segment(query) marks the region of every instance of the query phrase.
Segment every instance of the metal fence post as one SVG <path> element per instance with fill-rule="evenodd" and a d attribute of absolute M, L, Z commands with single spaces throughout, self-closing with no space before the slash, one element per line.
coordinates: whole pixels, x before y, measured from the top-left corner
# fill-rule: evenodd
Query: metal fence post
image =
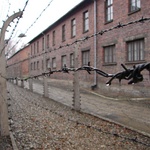
<path fill-rule="evenodd" d="M 81 105 L 80 100 L 80 93 L 79 80 L 79 76 L 78 72 L 74 72 L 73 90 L 74 91 L 73 98 L 73 108 L 78 111 L 80 111 L 81 107 L 79 106 Z M 75 53 L 74 51 L 75 57 L 75 68 L 78 68 L 78 54 L 79 44 L 77 43 L 75 47 Z"/>

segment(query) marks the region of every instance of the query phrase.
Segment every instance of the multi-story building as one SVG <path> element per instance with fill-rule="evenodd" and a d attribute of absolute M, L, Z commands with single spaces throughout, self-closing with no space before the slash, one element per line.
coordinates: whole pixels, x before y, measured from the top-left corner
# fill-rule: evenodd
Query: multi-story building
<path fill-rule="evenodd" d="M 143 17 L 150 17 L 150 1 L 144 0 L 128 0 L 124 1 L 114 0 L 84 0 L 58 20 L 42 32 L 29 42 L 29 46 L 31 59 L 29 60 L 30 68 L 30 74 L 35 75 L 44 72 L 48 69 L 54 70 L 57 69 L 61 69 L 65 63 L 67 67 L 72 68 L 76 66 L 74 66 L 75 58 L 75 53 L 79 54 L 78 55 L 78 66 L 87 65 L 90 61 L 90 65 L 99 68 L 105 72 L 113 74 L 120 71 L 124 70 L 121 66 L 122 63 L 128 68 L 132 67 L 136 64 L 148 62 L 150 61 L 150 30 L 148 21 L 144 22 L 139 22 L 132 24 L 133 21 L 141 19 Z M 118 80 L 113 80 L 112 84 L 109 88 L 105 84 L 109 78 L 105 78 L 93 72 L 90 76 L 87 72 L 83 71 L 80 74 L 80 80 L 84 82 L 84 83 L 88 83 L 88 87 L 91 87 L 91 85 L 97 85 L 98 89 L 100 89 L 100 92 L 107 93 L 111 93 L 111 95 L 124 94 L 139 96 L 149 96 L 149 79 L 147 71 L 143 71 L 144 77 L 144 81 L 140 83 L 133 85 L 128 85 L 126 81 L 122 81 L 122 86 L 119 85 Z M 72 76 L 66 74 L 59 73 L 51 75 L 51 78 L 62 79 L 72 79 Z M 121 26 L 124 24 L 129 24 L 125 26 Z M 118 25 L 118 28 L 112 29 Z M 80 40 L 81 38 L 81 42 L 75 42 Z"/>

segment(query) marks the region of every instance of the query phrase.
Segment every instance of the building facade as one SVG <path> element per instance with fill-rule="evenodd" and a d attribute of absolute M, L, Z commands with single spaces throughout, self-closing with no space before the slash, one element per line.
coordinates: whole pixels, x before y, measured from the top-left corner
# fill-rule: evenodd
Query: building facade
<path fill-rule="evenodd" d="M 149 5 L 150 7 L 150 1 L 144 0 L 128 0 L 124 1 L 114 0 L 84 0 L 58 20 L 29 42 L 30 56 L 29 65 L 30 75 L 36 75 L 50 69 L 55 70 L 61 69 L 65 65 L 70 68 L 75 68 L 75 53 L 78 57 L 78 66 L 87 65 L 90 61 L 90 65 L 112 74 L 124 70 L 121 66 L 122 63 L 128 68 L 130 68 L 137 64 L 148 62 L 150 62 L 150 33 L 149 22 L 137 22 L 136 24 L 132 24 L 133 21 L 141 19 L 143 17 L 150 17 Z M 111 96 L 122 95 L 146 96 L 149 96 L 150 83 L 149 78 L 149 73 L 143 70 L 144 77 L 144 81 L 133 85 L 128 85 L 126 81 L 122 81 L 122 86 L 119 85 L 118 80 L 114 80 L 111 86 L 107 87 L 105 84 L 108 79 L 94 73 L 90 75 L 86 72 L 82 71 L 79 76 L 80 80 L 88 86 L 97 85 L 98 91 L 104 94 L 109 92 Z M 72 80 L 72 76 L 66 74 L 58 73 L 51 75 L 51 78 L 68 80 L 68 79 Z M 118 25 L 119 28 L 111 29 Z M 129 24 L 126 26 L 121 26 L 124 24 Z M 76 41 L 81 40 L 81 43 Z"/>
<path fill-rule="evenodd" d="M 29 76 L 29 54 L 30 48 L 29 50 L 29 45 L 27 45 L 12 56 L 7 60 L 7 77 L 10 78 L 17 78 L 15 77 L 21 78 L 25 78 Z"/>

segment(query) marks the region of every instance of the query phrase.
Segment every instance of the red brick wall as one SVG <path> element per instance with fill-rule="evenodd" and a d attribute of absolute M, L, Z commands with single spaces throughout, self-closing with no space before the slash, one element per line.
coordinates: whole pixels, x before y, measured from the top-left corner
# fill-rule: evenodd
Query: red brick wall
<path fill-rule="evenodd" d="M 49 31 L 45 32 L 45 37 L 47 37 L 47 34 L 49 34 L 50 42 L 50 49 L 52 49 L 52 51 L 48 53 L 46 53 L 46 58 L 50 58 L 51 63 L 52 62 L 52 58 L 56 57 L 56 70 L 61 69 L 61 57 L 62 55 L 66 55 L 67 57 L 67 67 L 70 67 L 70 54 L 75 51 L 75 44 L 71 46 L 62 48 L 57 50 L 53 50 L 58 48 L 61 46 L 65 45 L 69 43 L 72 43 L 78 39 L 82 38 L 89 35 L 93 34 L 93 15 L 94 17 L 93 10 L 93 2 L 90 2 L 85 5 L 81 7 L 80 7 L 74 12 L 69 15 L 67 15 L 64 19 L 60 21 L 55 25 L 51 27 Z M 86 48 L 89 47 L 90 47 L 91 61 L 91 65 L 93 65 L 93 38 L 92 38 L 87 41 L 83 42 L 82 42 L 81 46 L 80 46 L 78 51 L 79 59 L 79 66 L 83 65 L 82 64 L 82 60 L 81 55 L 82 51 L 81 50 Z M 88 32 L 84 33 L 83 32 L 83 13 L 88 10 L 89 14 L 90 22 L 89 26 L 90 30 Z M 72 38 L 71 37 L 71 20 L 75 18 L 76 20 L 76 37 Z M 70 75 L 59 73 L 55 74 L 50 76 L 54 78 L 67 79 L 72 79 L 72 75 L 68 74 Z M 65 23 L 66 29 L 66 39 L 63 43 L 62 40 L 62 27 Z M 31 63 L 37 62 L 37 60 L 40 60 L 40 64 L 44 56 L 42 55 L 35 58 L 31 59 Z M 44 35 L 40 35 L 42 36 L 38 39 L 34 39 L 36 40 L 31 43 L 33 46 L 35 41 L 36 42 L 38 40 L 40 41 L 40 45 L 39 47 L 41 52 L 42 39 L 44 36 Z M 90 80 L 91 76 L 87 75 L 87 73 L 83 72 L 82 73 L 81 78 L 87 80 L 87 79 Z M 55 29 L 56 44 L 53 47 L 52 40 L 52 34 Z M 38 74 L 39 70 L 35 70 L 30 72 L 32 73 L 30 74 L 34 75 Z M 40 69 L 40 72 L 42 72 L 42 66 Z M 84 73 L 85 75 L 85 76 L 83 75 Z"/>
<path fill-rule="evenodd" d="M 29 68 L 28 70 L 29 66 L 28 63 L 29 59 L 28 61 L 29 50 L 29 46 L 26 46 L 26 47 L 22 49 L 10 58 L 7 61 L 7 76 L 10 77 L 27 77 L 29 72 Z"/>
<path fill-rule="evenodd" d="M 125 70 L 121 67 L 121 63 L 125 64 L 127 68 L 129 68 L 136 64 L 132 63 L 128 63 L 127 61 L 127 57 L 126 40 L 138 37 L 144 37 L 145 47 L 145 61 L 143 62 L 150 62 L 150 33 L 149 22 L 145 22 L 147 23 L 139 23 L 125 27 L 121 28 L 105 33 L 101 36 L 98 37 L 98 54 L 97 67 L 109 73 L 114 73 Z M 137 20 L 143 17 L 149 17 L 150 15 L 149 5 L 150 7 L 150 1 L 142 0 L 141 1 L 141 10 L 134 13 L 133 14 L 129 14 L 129 1 L 120 1 L 118 0 L 114 1 L 113 5 L 114 13 L 113 21 L 110 23 L 105 24 L 105 16 L 104 11 L 103 11 L 105 7 L 104 2 L 103 0 L 99 0 L 98 3 L 98 23 L 97 28 L 98 26 L 98 31 L 100 31 L 104 29 L 108 29 L 112 27 L 117 25 L 119 22 L 124 24 L 132 21 Z M 113 81 L 113 85 L 109 88 L 105 86 L 102 86 L 108 79 L 98 76 L 98 80 L 99 86 L 100 87 L 108 92 L 114 90 L 114 92 L 121 91 L 125 92 L 126 91 L 130 92 L 130 94 L 134 94 L 134 88 L 136 91 L 138 87 L 143 86 L 145 87 L 145 92 L 140 92 L 136 95 L 140 95 L 142 96 L 146 95 L 147 89 L 148 88 L 150 88 L 150 83 L 148 75 L 148 72 L 144 72 L 144 82 L 139 83 L 135 85 L 126 86 L 128 82 L 124 81 L 123 82 L 122 87 L 118 87 L 118 79 L 117 81 Z M 108 45 L 111 43 L 116 43 L 116 65 L 107 65 L 109 66 L 104 65 L 104 60 L 103 45 Z M 136 62 L 139 63 L 144 63 L 142 62 Z M 130 89 L 131 91 L 128 90 Z"/>

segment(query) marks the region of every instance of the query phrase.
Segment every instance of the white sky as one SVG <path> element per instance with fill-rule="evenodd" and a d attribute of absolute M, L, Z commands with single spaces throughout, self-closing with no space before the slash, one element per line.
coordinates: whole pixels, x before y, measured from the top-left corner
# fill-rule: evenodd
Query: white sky
<path fill-rule="evenodd" d="M 18 35 L 21 33 L 25 33 L 26 31 L 30 26 L 36 19 L 47 5 L 48 5 L 50 1 L 51 3 L 50 5 L 38 20 L 33 26 L 34 27 L 30 28 L 26 35 L 26 37 L 21 39 L 20 43 L 19 43 L 17 48 L 19 49 L 19 45 L 23 44 L 22 43 L 26 44 L 27 43 L 45 29 L 49 26 L 56 21 L 70 10 L 82 1 L 83 0 L 54 0 L 51 2 L 51 0 L 29 0 L 28 4 L 23 15 L 23 18 L 21 18 L 17 27 L 12 37 L 12 39 L 14 42 L 19 40 Z M 26 2 L 26 0 L 0 0 L 0 28 L 1 28 L 3 24 L 3 20 L 5 21 L 7 17 L 5 16 L 10 16 L 15 13 L 13 12 L 18 12 L 20 8 L 21 10 L 23 9 Z M 12 22 L 10 27 L 7 28 L 8 31 L 5 35 L 5 39 L 8 39 L 13 28 L 17 19 L 16 19 L 14 23 Z M 9 8 L 10 6 L 10 10 Z"/>

